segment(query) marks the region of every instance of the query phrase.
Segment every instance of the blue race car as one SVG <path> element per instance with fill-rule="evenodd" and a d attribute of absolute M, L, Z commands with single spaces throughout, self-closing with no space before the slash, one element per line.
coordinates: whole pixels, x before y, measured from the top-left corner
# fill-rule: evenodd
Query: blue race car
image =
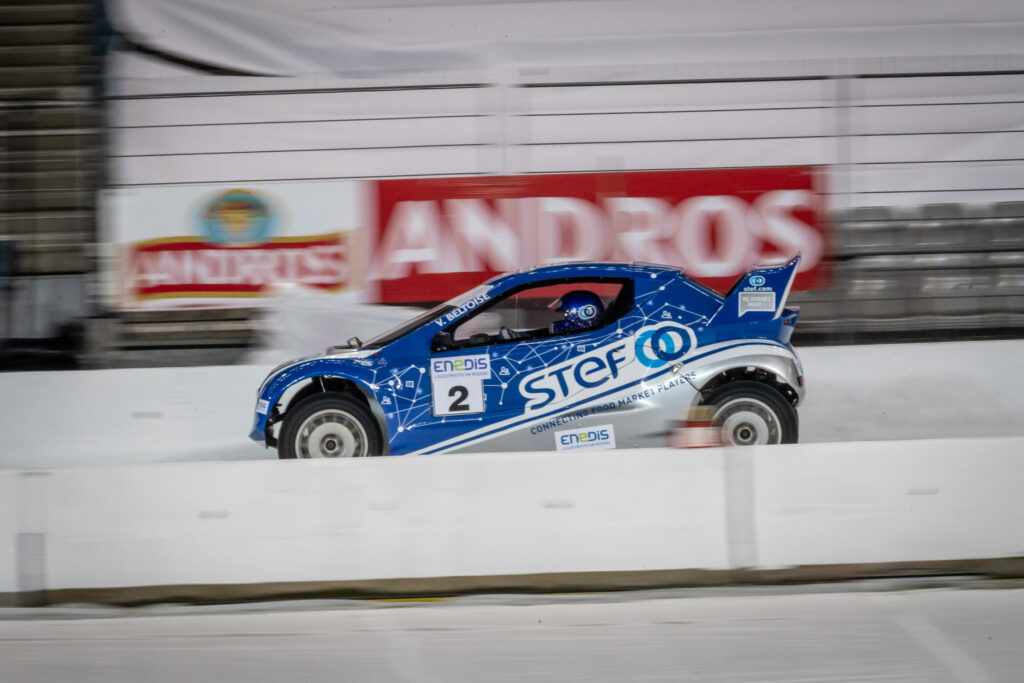
<path fill-rule="evenodd" d="M 350 457 L 484 451 L 568 450 L 665 445 L 667 428 L 698 406 L 709 406 L 727 444 L 788 444 L 798 440 L 797 406 L 804 393 L 802 368 L 789 341 L 799 310 L 784 308 L 800 257 L 784 265 L 755 268 L 744 275 L 724 297 L 692 280 L 677 268 L 646 264 L 572 263 L 531 268 L 501 275 L 367 342 L 353 338 L 346 346 L 329 348 L 324 354 L 292 361 L 273 370 L 260 387 L 251 438 L 277 448 L 280 458 Z"/>

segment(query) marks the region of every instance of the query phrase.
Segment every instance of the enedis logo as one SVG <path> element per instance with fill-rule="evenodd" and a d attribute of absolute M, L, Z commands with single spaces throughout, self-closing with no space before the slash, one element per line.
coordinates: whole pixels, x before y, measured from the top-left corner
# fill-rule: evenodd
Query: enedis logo
<path fill-rule="evenodd" d="M 485 356 L 471 357 L 451 359 L 435 359 L 433 362 L 433 371 L 436 373 L 458 373 L 489 370 L 489 358 Z"/>
<path fill-rule="evenodd" d="M 556 445 L 557 450 L 569 450 L 615 448 L 614 426 L 610 424 L 606 425 L 599 425 L 587 428 L 561 431 L 555 433 Z"/>
<path fill-rule="evenodd" d="M 303 236 L 276 236 L 283 227 L 285 214 L 276 200 L 267 193 L 248 189 L 236 188 L 216 193 L 201 200 L 188 219 L 198 236 L 182 236 L 136 243 L 132 245 L 126 259 L 126 280 L 129 296 L 137 300 L 178 297 L 261 297 L 271 285 L 296 284 L 335 292 L 346 287 L 351 279 L 350 256 L 352 237 L 342 232 Z"/>
<path fill-rule="evenodd" d="M 490 359 L 487 354 L 440 358 L 436 358 L 431 361 L 430 370 L 432 381 L 443 380 L 465 380 L 470 378 L 489 379 L 491 375 Z"/>
<path fill-rule="evenodd" d="M 609 439 L 609 434 L 607 429 L 593 430 L 579 432 L 575 432 L 562 435 L 559 440 L 563 446 L 567 446 L 578 443 L 586 444 Z"/>

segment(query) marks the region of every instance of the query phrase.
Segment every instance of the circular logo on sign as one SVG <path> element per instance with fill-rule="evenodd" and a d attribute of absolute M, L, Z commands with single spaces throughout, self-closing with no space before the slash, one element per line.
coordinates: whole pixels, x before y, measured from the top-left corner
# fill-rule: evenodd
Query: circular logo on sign
<path fill-rule="evenodd" d="M 217 195 L 204 205 L 200 212 L 199 219 L 201 235 L 210 243 L 232 246 L 263 243 L 268 241 L 277 223 L 277 216 L 269 198 L 264 195 L 246 189 L 232 189 Z"/>
<path fill-rule="evenodd" d="M 689 353 L 696 345 L 696 336 L 690 328 L 677 326 L 666 326 L 652 330 L 648 330 L 638 335 L 635 347 L 636 356 L 640 363 L 650 368 L 659 368 L 669 363 L 680 359 Z"/>
<path fill-rule="evenodd" d="M 750 277 L 749 281 L 752 286 L 761 286 L 765 284 L 766 280 L 764 276 L 758 275 L 754 275 Z"/>
<path fill-rule="evenodd" d="M 589 320 L 593 318 L 597 315 L 597 308 L 592 304 L 585 304 L 579 308 L 578 315 L 583 320 Z"/>

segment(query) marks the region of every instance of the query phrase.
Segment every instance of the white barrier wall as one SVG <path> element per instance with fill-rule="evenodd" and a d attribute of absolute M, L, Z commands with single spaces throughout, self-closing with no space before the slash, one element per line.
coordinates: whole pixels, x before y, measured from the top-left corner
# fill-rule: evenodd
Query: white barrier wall
<path fill-rule="evenodd" d="M 660 570 L 770 569 L 795 566 L 1024 557 L 1024 520 L 1019 513 L 1019 494 L 1024 489 L 1023 438 L 830 444 L 727 449 L 498 454 L 355 460 L 187 464 L 58 470 L 0 477 L 2 500 L 17 500 L 18 509 L 0 517 L 0 586 L 19 591 L 206 585 L 231 585 Z M 11 544 L 12 534 L 38 544 Z"/>
<path fill-rule="evenodd" d="M 47 562 L 47 587 L 58 588 L 185 584 L 347 580 L 697 567 L 715 569 L 727 568 L 721 456 L 711 451 L 666 459 L 664 452 L 598 453 L 581 457 L 529 454 L 363 460 L 180 465 L 54 471 L 48 480 Z"/>
<path fill-rule="evenodd" d="M 948 560 L 1024 556 L 1024 518 L 1021 514 L 1021 496 L 1024 491 L 1024 438 L 798 445 L 786 448 L 760 448 L 754 457 L 755 528 L 758 567 L 768 569 L 782 566 Z"/>
<path fill-rule="evenodd" d="M 0 594 L 13 592 L 18 589 L 17 572 L 17 555 L 16 544 L 18 520 L 15 482 L 19 475 L 14 472 L 0 472 Z"/>

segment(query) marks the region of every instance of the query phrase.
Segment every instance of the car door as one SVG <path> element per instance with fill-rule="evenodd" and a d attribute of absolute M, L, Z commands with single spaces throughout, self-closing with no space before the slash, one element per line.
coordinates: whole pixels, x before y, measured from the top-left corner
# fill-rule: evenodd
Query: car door
<path fill-rule="evenodd" d="M 617 326 L 618 319 L 632 308 L 632 285 L 622 279 L 562 278 L 556 282 L 544 281 L 517 290 L 439 332 L 431 346 L 430 375 L 434 422 L 429 428 L 439 450 L 521 450 L 552 447 L 531 437 L 530 424 L 545 416 L 556 415 L 618 375 L 622 364 L 632 359 L 624 348 L 629 335 Z M 548 307 L 563 294 L 576 288 L 599 292 L 606 316 L 596 321 L 593 328 L 559 332 L 552 329 L 563 314 Z M 582 362 L 582 371 L 574 370 L 574 362 Z"/>

